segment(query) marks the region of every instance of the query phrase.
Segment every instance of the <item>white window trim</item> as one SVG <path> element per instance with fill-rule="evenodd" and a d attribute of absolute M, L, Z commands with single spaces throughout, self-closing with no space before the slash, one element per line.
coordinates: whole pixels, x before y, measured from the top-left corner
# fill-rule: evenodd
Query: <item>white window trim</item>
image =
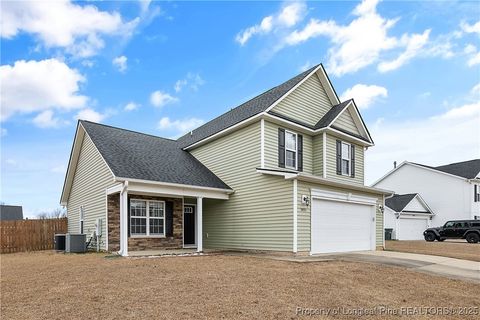
<path fill-rule="evenodd" d="M 297 170 L 298 166 L 298 134 L 292 131 L 286 130 L 285 131 L 285 168 L 287 168 Z M 295 144 L 296 150 L 287 148 L 287 141 L 286 137 L 287 133 L 295 136 Z M 288 166 L 287 163 L 287 151 L 295 152 L 295 166 Z"/>
<path fill-rule="evenodd" d="M 130 201 L 129 211 L 130 227 L 131 228 L 131 218 L 139 218 L 146 219 L 146 234 L 132 234 L 131 229 L 130 230 L 130 238 L 166 238 L 166 205 L 165 201 L 161 200 L 148 200 L 135 198 L 131 198 Z M 155 219 L 163 219 L 158 217 L 150 217 L 149 206 L 151 202 L 156 202 L 163 203 L 163 209 L 164 213 L 163 222 L 163 234 L 156 234 L 150 235 L 150 218 Z M 131 216 L 131 201 L 142 201 L 146 202 L 146 216 Z"/>
<path fill-rule="evenodd" d="M 347 142 L 343 141 L 341 141 L 341 175 L 344 176 L 351 176 L 351 169 L 352 157 L 351 153 L 352 151 L 351 144 Z M 347 145 L 349 149 L 349 157 L 348 159 L 344 159 L 343 150 L 343 145 Z M 343 170 L 343 160 L 348 160 L 348 173 L 344 173 Z"/>

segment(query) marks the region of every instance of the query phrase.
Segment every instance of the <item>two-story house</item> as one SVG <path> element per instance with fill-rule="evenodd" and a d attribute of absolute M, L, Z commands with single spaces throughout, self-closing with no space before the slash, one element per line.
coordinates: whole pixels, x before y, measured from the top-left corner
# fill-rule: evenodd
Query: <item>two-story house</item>
<path fill-rule="evenodd" d="M 373 250 L 384 245 L 383 228 L 383 211 L 385 199 L 392 192 L 364 185 L 364 152 L 374 143 L 353 100 L 340 101 L 322 65 L 317 65 L 210 121 L 176 140 L 172 140 L 79 120 L 60 203 L 67 207 L 69 232 L 91 234 L 98 224 L 101 248 L 124 255 L 133 250 L 177 248 L 255 250 L 268 250 L 308 254 L 365 250 Z"/>
<path fill-rule="evenodd" d="M 393 229 L 394 239 L 401 240 L 418 240 L 423 239 L 423 231 L 430 226 L 441 226 L 450 220 L 480 219 L 480 159 L 474 159 L 435 167 L 406 161 L 397 166 L 374 183 L 374 187 L 386 188 L 395 191 L 396 195 L 385 204 L 389 209 L 385 213 L 385 227 Z M 406 199 L 416 193 L 423 204 L 416 205 L 414 209 L 400 211 L 396 208 L 402 199 Z M 391 207 L 388 202 L 393 203 Z"/>

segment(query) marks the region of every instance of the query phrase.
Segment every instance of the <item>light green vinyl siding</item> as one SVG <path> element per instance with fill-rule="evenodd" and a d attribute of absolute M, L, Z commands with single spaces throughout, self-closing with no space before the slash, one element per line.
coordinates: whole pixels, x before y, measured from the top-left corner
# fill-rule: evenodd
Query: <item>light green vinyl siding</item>
<path fill-rule="evenodd" d="M 332 106 L 330 101 L 317 75 L 315 73 L 303 83 L 276 106 L 271 110 L 273 111 L 310 125 L 315 125 L 328 111 Z"/>
<path fill-rule="evenodd" d="M 383 247 L 384 231 L 384 213 L 381 212 L 380 206 L 384 207 L 383 196 L 379 196 L 378 201 L 377 199 L 376 216 L 376 246 L 379 247 Z"/>
<path fill-rule="evenodd" d="M 351 133 L 357 134 L 360 135 L 360 133 L 355 123 L 354 122 L 349 110 L 347 108 L 339 117 L 333 124 L 333 126 L 335 126 L 345 130 Z"/>
<path fill-rule="evenodd" d="M 353 178 L 349 176 L 338 175 L 336 171 L 336 140 L 341 138 L 337 138 L 331 135 L 327 134 L 327 146 L 326 150 L 327 158 L 326 156 L 327 168 L 327 179 L 337 180 L 343 182 L 358 184 L 363 185 L 364 183 L 364 148 L 359 145 L 355 145 L 355 177 Z"/>
<path fill-rule="evenodd" d="M 203 217 L 204 225 L 204 247 L 209 248 L 292 251 L 293 247 L 293 181 L 287 181 L 282 177 L 262 175 L 255 171 L 260 164 L 260 121 L 247 127 L 243 128 L 191 151 L 192 154 L 235 191 L 228 200 L 220 200 L 204 199 Z"/>
<path fill-rule="evenodd" d="M 278 162 L 278 130 L 280 126 L 265 120 L 265 168 L 274 169 L 279 169 Z M 302 134 L 303 138 L 303 172 L 313 174 L 313 140 L 312 136 L 306 134 Z M 300 134 L 294 130 L 292 130 L 282 127 L 283 128 L 294 133 Z"/>
<path fill-rule="evenodd" d="M 301 197 L 303 195 L 307 195 L 311 198 L 311 189 L 319 189 L 342 193 L 349 192 L 355 195 L 371 197 L 377 197 L 376 216 L 376 246 L 383 246 L 383 215 L 379 206 L 383 203 L 383 199 L 382 195 L 378 194 L 353 191 L 354 190 L 343 189 L 327 186 L 299 181 L 297 187 L 298 191 L 297 198 L 298 203 L 297 208 L 298 233 L 297 237 L 298 241 L 298 251 L 310 251 L 311 231 L 310 225 L 311 217 L 311 205 L 309 206 L 302 204 Z"/>
<path fill-rule="evenodd" d="M 319 134 L 319 135 L 314 136 L 312 140 L 313 142 L 312 146 L 313 148 L 313 174 L 319 176 L 323 176 L 323 134 Z"/>
<path fill-rule="evenodd" d="M 106 188 L 110 187 L 116 184 L 113 180 L 113 176 L 90 138 L 86 134 L 83 139 L 76 169 L 73 180 L 69 198 L 67 203 L 68 229 L 69 233 L 79 233 L 80 206 L 84 206 L 84 231 L 88 239 L 95 229 L 96 218 L 102 218 L 102 236 L 100 242 L 102 250 L 105 250 L 106 230 L 107 221 L 106 220 Z"/>

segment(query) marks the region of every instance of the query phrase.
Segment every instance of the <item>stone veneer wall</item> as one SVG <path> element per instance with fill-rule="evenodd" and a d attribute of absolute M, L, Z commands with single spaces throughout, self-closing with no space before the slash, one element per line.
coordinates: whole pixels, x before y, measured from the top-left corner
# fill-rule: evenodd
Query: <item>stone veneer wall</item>
<path fill-rule="evenodd" d="M 173 236 L 162 238 L 136 237 L 134 238 L 128 237 L 128 250 L 131 251 L 145 250 L 164 249 L 177 249 L 183 247 L 183 199 L 179 198 L 170 198 L 149 196 L 133 195 L 128 196 L 130 202 L 130 198 L 150 200 L 169 201 L 173 203 Z M 108 195 L 108 251 L 118 251 L 120 248 L 120 211 L 119 194 Z"/>

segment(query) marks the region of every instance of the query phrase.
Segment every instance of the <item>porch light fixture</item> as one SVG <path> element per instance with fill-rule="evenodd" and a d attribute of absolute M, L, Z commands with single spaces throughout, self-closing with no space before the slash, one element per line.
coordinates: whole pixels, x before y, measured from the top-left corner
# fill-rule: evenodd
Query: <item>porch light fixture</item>
<path fill-rule="evenodd" d="M 306 195 L 302 195 L 302 203 L 304 204 L 308 207 L 310 204 L 310 198 Z"/>

